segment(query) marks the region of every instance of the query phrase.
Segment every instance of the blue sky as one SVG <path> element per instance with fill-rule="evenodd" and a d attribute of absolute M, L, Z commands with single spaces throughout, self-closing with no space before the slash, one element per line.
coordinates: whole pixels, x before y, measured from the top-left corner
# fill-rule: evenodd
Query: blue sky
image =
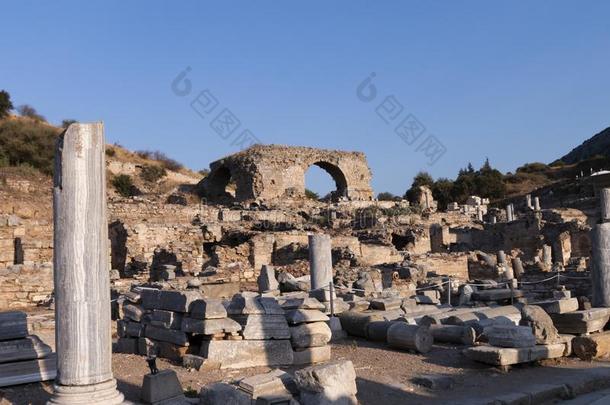
<path fill-rule="evenodd" d="M 3 2 L 0 30 L 0 86 L 11 93 L 15 105 L 29 103 L 54 123 L 70 117 L 81 121 L 104 120 L 108 142 L 117 142 L 131 149 L 157 149 L 195 169 L 205 168 L 213 160 L 239 150 L 238 135 L 247 128 L 261 142 L 363 151 L 367 154 L 375 191 L 405 192 L 417 170 L 428 170 L 434 177 L 454 177 L 469 161 L 478 168 L 488 156 L 493 166 L 509 172 L 525 162 L 554 160 L 610 124 L 610 2 L 598 1 L 582 2 L 550 1 L 527 2 L 453 1 L 332 1 L 285 2 L 257 1 L 189 2 L 41 2 Z M 411 113 L 426 130 L 411 146 L 394 132 L 397 123 Z M 240 127 L 224 140 L 209 124 L 225 107 L 240 121 Z M 417 145 L 433 134 L 447 151 L 432 165 Z M 189 105 L 205 89 L 219 103 L 209 115 L 199 116 Z M 390 96 L 403 107 L 399 116 L 386 125 L 375 109 Z M 373 72 L 377 98 L 365 103 L 357 97 L 356 87 Z M 172 81 L 188 66 L 192 92 L 182 97 L 172 92 Z M 329 187 L 329 177 L 316 173 L 308 177 L 310 188 L 325 193 Z"/>

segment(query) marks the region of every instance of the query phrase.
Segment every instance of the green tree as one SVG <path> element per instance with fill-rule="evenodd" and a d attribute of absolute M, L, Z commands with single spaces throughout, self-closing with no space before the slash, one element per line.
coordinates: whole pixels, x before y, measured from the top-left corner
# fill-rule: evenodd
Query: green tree
<path fill-rule="evenodd" d="M 118 193 L 124 197 L 131 197 L 139 194 L 138 190 L 133 183 L 131 176 L 125 174 L 121 174 L 116 176 L 112 179 L 112 184 L 115 189 Z"/>
<path fill-rule="evenodd" d="M 67 129 L 71 124 L 76 123 L 77 123 L 77 121 L 73 119 L 65 119 L 63 120 L 62 121 L 62 125 L 61 123 L 62 128 Z"/>
<path fill-rule="evenodd" d="M 0 119 L 2 119 L 8 116 L 10 111 L 13 109 L 13 105 L 10 99 L 10 95 L 7 91 L 3 90 L 1 91 L 0 92 Z"/>
<path fill-rule="evenodd" d="M 405 193 L 404 198 L 409 200 L 411 203 L 415 203 L 419 200 L 420 194 L 419 186 L 427 186 L 432 188 L 434 181 L 433 177 L 428 173 L 424 171 L 419 171 L 416 175 L 413 180 L 413 182 L 409 190 Z"/>
<path fill-rule="evenodd" d="M 400 200 L 400 197 L 397 196 L 392 193 L 388 192 L 381 192 L 377 195 L 377 199 L 380 201 L 395 201 Z"/>
<path fill-rule="evenodd" d="M 445 209 L 449 203 L 453 202 L 453 194 L 454 182 L 446 178 L 438 178 L 432 187 L 432 191 L 434 199 L 438 202 L 439 209 Z"/>

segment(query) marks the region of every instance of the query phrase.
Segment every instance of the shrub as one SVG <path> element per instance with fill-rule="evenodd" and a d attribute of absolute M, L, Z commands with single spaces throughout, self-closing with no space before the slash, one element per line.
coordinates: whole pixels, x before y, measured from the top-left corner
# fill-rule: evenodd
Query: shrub
<path fill-rule="evenodd" d="M 28 165 L 44 173 L 49 175 L 53 173 L 53 168 L 54 154 L 56 138 L 59 132 L 56 128 L 33 121 L 18 119 L 16 120 L 6 120 L 0 121 L 0 153 L 5 165 L 16 166 L 21 166 Z"/>
<path fill-rule="evenodd" d="M 546 164 L 538 162 L 533 162 L 535 163 L 529 163 L 522 166 L 516 169 L 517 173 L 521 172 L 526 173 L 537 173 L 546 171 L 550 167 L 546 165 Z"/>
<path fill-rule="evenodd" d="M 138 194 L 137 188 L 134 185 L 131 176 L 125 174 L 121 174 L 116 176 L 112 179 L 112 184 L 115 189 L 118 193 L 124 197 L 130 197 L 134 196 Z"/>
<path fill-rule="evenodd" d="M 401 198 L 389 192 L 381 192 L 377 195 L 377 199 L 380 201 L 399 201 Z"/>
<path fill-rule="evenodd" d="M 24 117 L 30 118 L 36 121 L 42 121 L 46 122 L 46 121 L 45 117 L 39 114 L 35 108 L 29 105 L 25 104 L 20 106 L 17 109 L 20 115 Z"/>
<path fill-rule="evenodd" d="M 420 186 L 427 186 L 431 188 L 434 183 L 432 176 L 426 172 L 421 171 L 417 173 L 409 190 L 407 190 L 403 197 L 408 200 L 412 203 L 416 203 L 419 199 L 420 195 Z"/>
<path fill-rule="evenodd" d="M 169 170 L 177 171 L 183 168 L 182 164 L 175 160 L 170 158 L 162 152 L 158 151 L 153 151 L 141 150 L 135 152 L 138 156 L 144 159 L 156 160 L 162 164 L 162 166 Z"/>
<path fill-rule="evenodd" d="M 106 147 L 105 152 L 106 156 L 110 157 L 114 157 L 116 154 L 116 152 L 114 148 L 112 147 Z"/>
<path fill-rule="evenodd" d="M 167 175 L 166 169 L 160 166 L 154 165 L 143 165 L 140 173 L 140 177 L 145 181 L 150 182 L 155 182 L 159 180 Z"/>
<path fill-rule="evenodd" d="M 305 189 L 305 197 L 312 200 L 319 200 L 319 194 L 309 189 Z"/>
<path fill-rule="evenodd" d="M 7 117 L 9 113 L 13 108 L 13 105 L 10 99 L 10 94 L 4 90 L 0 91 L 0 119 Z"/>

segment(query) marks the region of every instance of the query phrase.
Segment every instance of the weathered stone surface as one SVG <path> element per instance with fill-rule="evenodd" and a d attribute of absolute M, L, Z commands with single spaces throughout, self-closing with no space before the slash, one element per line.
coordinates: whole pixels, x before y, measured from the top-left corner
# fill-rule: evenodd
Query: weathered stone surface
<path fill-rule="evenodd" d="M 303 365 L 320 363 L 330 361 L 331 357 L 331 347 L 327 345 L 323 346 L 311 347 L 304 349 L 295 350 L 293 354 L 294 361 L 293 365 Z"/>
<path fill-rule="evenodd" d="M 412 325 L 402 322 L 393 322 L 387 332 L 387 341 L 389 346 L 395 348 L 413 350 L 423 354 L 431 350 L 433 339 L 428 327 L 422 326 Z"/>
<path fill-rule="evenodd" d="M 228 169 L 237 181 L 236 186 L 235 197 L 237 201 L 256 200 L 271 200 L 285 197 L 290 194 L 305 197 L 305 172 L 311 165 L 316 164 L 331 173 L 339 188 L 336 193 L 339 196 L 344 196 L 352 200 L 371 200 L 373 196 L 370 184 L 371 173 L 366 162 L 366 158 L 363 153 L 300 147 L 273 145 L 255 145 L 243 151 L 223 158 L 210 164 L 210 174 L 199 183 L 198 188 L 206 198 L 213 200 L 224 195 L 226 183 L 223 172 Z"/>
<path fill-rule="evenodd" d="M 155 347 L 157 348 L 159 357 L 160 357 L 180 362 L 186 353 L 189 348 L 187 346 L 177 345 L 173 343 L 162 341 L 155 342 Z"/>
<path fill-rule="evenodd" d="M 285 312 L 274 297 L 258 297 L 258 301 L 264 310 L 266 315 L 284 315 Z"/>
<path fill-rule="evenodd" d="M 168 369 L 164 369 L 155 374 L 148 374 L 144 376 L 142 385 L 141 398 L 145 403 L 157 404 L 163 401 L 173 401 L 173 403 L 180 401 L 185 401 L 185 399 L 182 388 L 175 371 Z"/>
<path fill-rule="evenodd" d="M 0 340 L 7 340 L 24 338 L 28 335 L 27 324 L 27 317 L 26 313 L 19 311 L 10 311 L 6 312 L 0 312 Z"/>
<path fill-rule="evenodd" d="M 402 299 L 398 297 L 393 298 L 384 298 L 374 299 L 370 301 L 370 306 L 372 309 L 383 310 L 391 310 L 400 309 L 402 304 Z"/>
<path fill-rule="evenodd" d="M 200 292 L 191 290 L 181 291 L 155 290 L 156 289 L 144 289 L 141 294 L 142 304 L 145 309 L 160 309 L 164 310 L 184 313 L 189 312 L 191 304 L 195 301 L 201 299 L 202 297 Z"/>
<path fill-rule="evenodd" d="M 117 335 L 120 337 L 144 337 L 144 326 L 146 325 L 137 322 L 121 320 L 117 320 Z"/>
<path fill-rule="evenodd" d="M 472 294 L 472 299 L 474 300 L 487 302 L 492 301 L 497 301 L 508 300 L 512 298 L 518 298 L 523 296 L 523 292 L 520 290 L 511 289 L 507 288 L 501 289 L 479 290 Z"/>
<path fill-rule="evenodd" d="M 239 323 L 229 318 L 219 319 L 209 319 L 203 320 L 184 317 L 181 324 L 181 329 L 182 331 L 196 334 L 211 335 L 222 333 L 232 333 L 239 332 L 242 328 Z"/>
<path fill-rule="evenodd" d="M 454 384 L 454 379 L 449 376 L 443 375 L 431 375 L 427 374 L 414 377 L 413 380 L 414 383 L 425 387 L 434 390 L 446 390 L 452 388 Z"/>
<path fill-rule="evenodd" d="M 284 311 L 298 309 L 324 310 L 325 306 L 316 299 L 314 298 L 307 297 L 305 298 L 291 298 L 284 300 L 280 300 L 280 305 Z"/>
<path fill-rule="evenodd" d="M 355 397 L 357 390 L 355 381 L 356 377 L 355 371 L 352 362 L 348 360 L 342 360 L 308 367 L 295 372 L 295 382 L 301 393 L 301 404 L 305 405 L 322 404 L 357 404 Z"/>
<path fill-rule="evenodd" d="M 559 338 L 557 328 L 555 327 L 551 318 L 542 308 L 534 305 L 526 305 L 521 309 L 522 317 L 519 325 L 531 327 L 536 339 L 536 344 L 545 344 L 556 343 Z"/>
<path fill-rule="evenodd" d="M 536 344 L 536 338 L 532 332 L 532 328 L 528 326 L 504 325 L 495 325 L 485 329 L 484 333 L 488 340 L 490 345 L 500 347 L 516 348 L 531 347 Z"/>
<path fill-rule="evenodd" d="M 579 307 L 577 298 L 569 298 L 565 299 L 561 299 L 546 301 L 538 302 L 534 304 L 540 307 L 544 310 L 549 314 L 560 314 L 570 312 L 577 311 Z"/>
<path fill-rule="evenodd" d="M 145 356 L 158 355 L 159 350 L 158 346 L 155 342 L 150 339 L 141 336 L 138 340 L 138 354 Z"/>
<path fill-rule="evenodd" d="M 332 332 L 326 323 L 322 322 L 316 322 L 314 323 L 305 323 L 294 327 L 290 327 L 290 338 L 293 348 L 298 349 L 302 349 L 312 347 L 324 346 L 329 342 L 332 336 Z"/>
<path fill-rule="evenodd" d="M 607 358 L 610 354 L 610 332 L 601 332 L 603 333 L 592 334 L 588 336 L 575 337 L 572 341 L 572 348 L 575 354 L 582 360 L 589 361 L 596 358 Z"/>
<path fill-rule="evenodd" d="M 227 317 L 227 311 L 220 300 L 217 299 L 206 298 L 193 301 L 190 307 L 189 316 L 196 319 L 221 319 Z"/>
<path fill-rule="evenodd" d="M 465 349 L 464 354 L 470 359 L 492 365 L 500 366 L 531 362 L 544 359 L 563 357 L 566 350 L 565 343 L 557 343 L 548 345 L 537 345 L 533 347 L 523 348 L 501 348 L 490 346 L 478 346 Z"/>
<path fill-rule="evenodd" d="M 290 339 L 290 333 L 286 319 L 283 315 L 237 315 L 232 318 L 239 323 L 242 327 L 244 339 L 256 340 L 277 339 Z"/>
<path fill-rule="evenodd" d="M 264 308 L 259 301 L 258 297 L 252 296 L 246 296 L 239 294 L 234 296 L 226 309 L 228 315 L 250 315 L 254 314 L 258 315 L 262 315 L 266 313 Z"/>
<path fill-rule="evenodd" d="M 298 310 L 291 310 L 286 312 L 286 318 L 289 324 L 294 325 L 303 323 L 316 322 L 322 322 L 330 320 L 325 314 L 320 311 L 314 310 L 296 309 Z"/>
<path fill-rule="evenodd" d="M 57 373 L 56 364 L 56 357 L 54 353 L 45 358 L 40 359 L 6 363 L 0 364 L 0 387 L 10 386 L 35 382 L 51 380 L 55 378 Z"/>
<path fill-rule="evenodd" d="M 151 325 L 163 328 L 170 329 L 180 329 L 182 321 L 183 315 L 184 314 L 171 311 L 163 310 L 153 310 L 152 315 L 151 322 L 150 320 Z"/>
<path fill-rule="evenodd" d="M 4 363 L 27 360 L 37 359 L 46 357 L 51 354 L 52 351 L 50 347 L 43 342 L 35 335 L 27 336 L 29 337 L 13 340 L 0 341 L 0 363 Z"/>
<path fill-rule="evenodd" d="M 181 331 L 161 328 L 149 325 L 145 329 L 145 336 L 154 340 L 166 342 L 175 344 L 181 346 L 188 346 L 189 344 L 188 339 L 185 333 Z"/>
<path fill-rule="evenodd" d="M 554 325 L 560 333 L 575 334 L 584 334 L 603 330 L 604 326 L 607 324 L 610 317 L 607 313 L 607 308 L 592 308 L 587 310 L 583 310 L 560 314 L 551 314 Z"/>
<path fill-rule="evenodd" d="M 233 341 L 229 340 L 203 341 L 201 349 L 201 356 L 220 364 L 221 369 L 235 369 L 260 366 L 272 366 L 291 365 L 293 362 L 293 350 L 290 344 L 289 340 L 265 340 L 261 341 L 251 340 L 239 340 Z"/>
<path fill-rule="evenodd" d="M 124 318 L 130 319 L 131 320 L 135 322 L 141 322 L 145 312 L 144 312 L 143 308 L 139 305 L 128 303 L 127 303 L 123 305 L 123 310 Z"/>
<path fill-rule="evenodd" d="M 255 375 L 241 379 L 238 384 L 239 388 L 249 394 L 254 400 L 262 396 L 277 395 L 290 395 L 290 391 L 285 387 L 288 385 L 294 384 L 293 378 L 287 373 L 279 369 L 275 369 L 267 373 Z"/>
<path fill-rule="evenodd" d="M 388 321 L 384 320 L 385 321 L 375 321 L 368 323 L 367 328 L 367 339 L 369 340 L 381 342 L 387 342 L 387 331 L 392 324 L 392 321 Z"/>
<path fill-rule="evenodd" d="M 116 348 L 116 352 L 120 353 L 133 354 L 138 354 L 139 350 L 138 349 L 138 338 L 124 337 L 120 337 L 117 341 Z"/>
<path fill-rule="evenodd" d="M 252 397 L 245 392 L 230 384 L 224 383 L 214 383 L 201 389 L 199 397 L 200 397 L 200 404 L 211 405 L 252 405 Z"/>
<path fill-rule="evenodd" d="M 338 315 L 342 327 L 348 334 L 365 338 L 367 337 L 367 330 L 369 322 L 378 321 L 384 321 L 383 317 L 377 313 L 371 312 L 366 312 L 348 311 Z"/>
<path fill-rule="evenodd" d="M 428 327 L 433 337 L 435 342 L 469 345 L 469 346 L 474 345 L 477 337 L 475 330 L 472 328 L 467 326 L 451 325 L 439 325 L 435 324 Z"/>
<path fill-rule="evenodd" d="M 275 290 L 279 290 L 279 284 L 275 276 L 275 270 L 273 266 L 267 265 L 263 265 L 260 272 L 259 276 L 257 280 L 259 292 L 265 292 Z"/>

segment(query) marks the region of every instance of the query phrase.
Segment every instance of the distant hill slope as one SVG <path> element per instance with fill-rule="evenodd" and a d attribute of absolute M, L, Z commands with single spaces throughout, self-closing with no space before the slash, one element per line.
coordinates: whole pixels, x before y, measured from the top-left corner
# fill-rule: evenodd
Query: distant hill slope
<path fill-rule="evenodd" d="M 595 156 L 600 156 L 610 157 L 610 126 L 584 142 L 580 145 L 564 156 L 560 160 L 567 164 L 574 164 L 591 158 Z"/>

